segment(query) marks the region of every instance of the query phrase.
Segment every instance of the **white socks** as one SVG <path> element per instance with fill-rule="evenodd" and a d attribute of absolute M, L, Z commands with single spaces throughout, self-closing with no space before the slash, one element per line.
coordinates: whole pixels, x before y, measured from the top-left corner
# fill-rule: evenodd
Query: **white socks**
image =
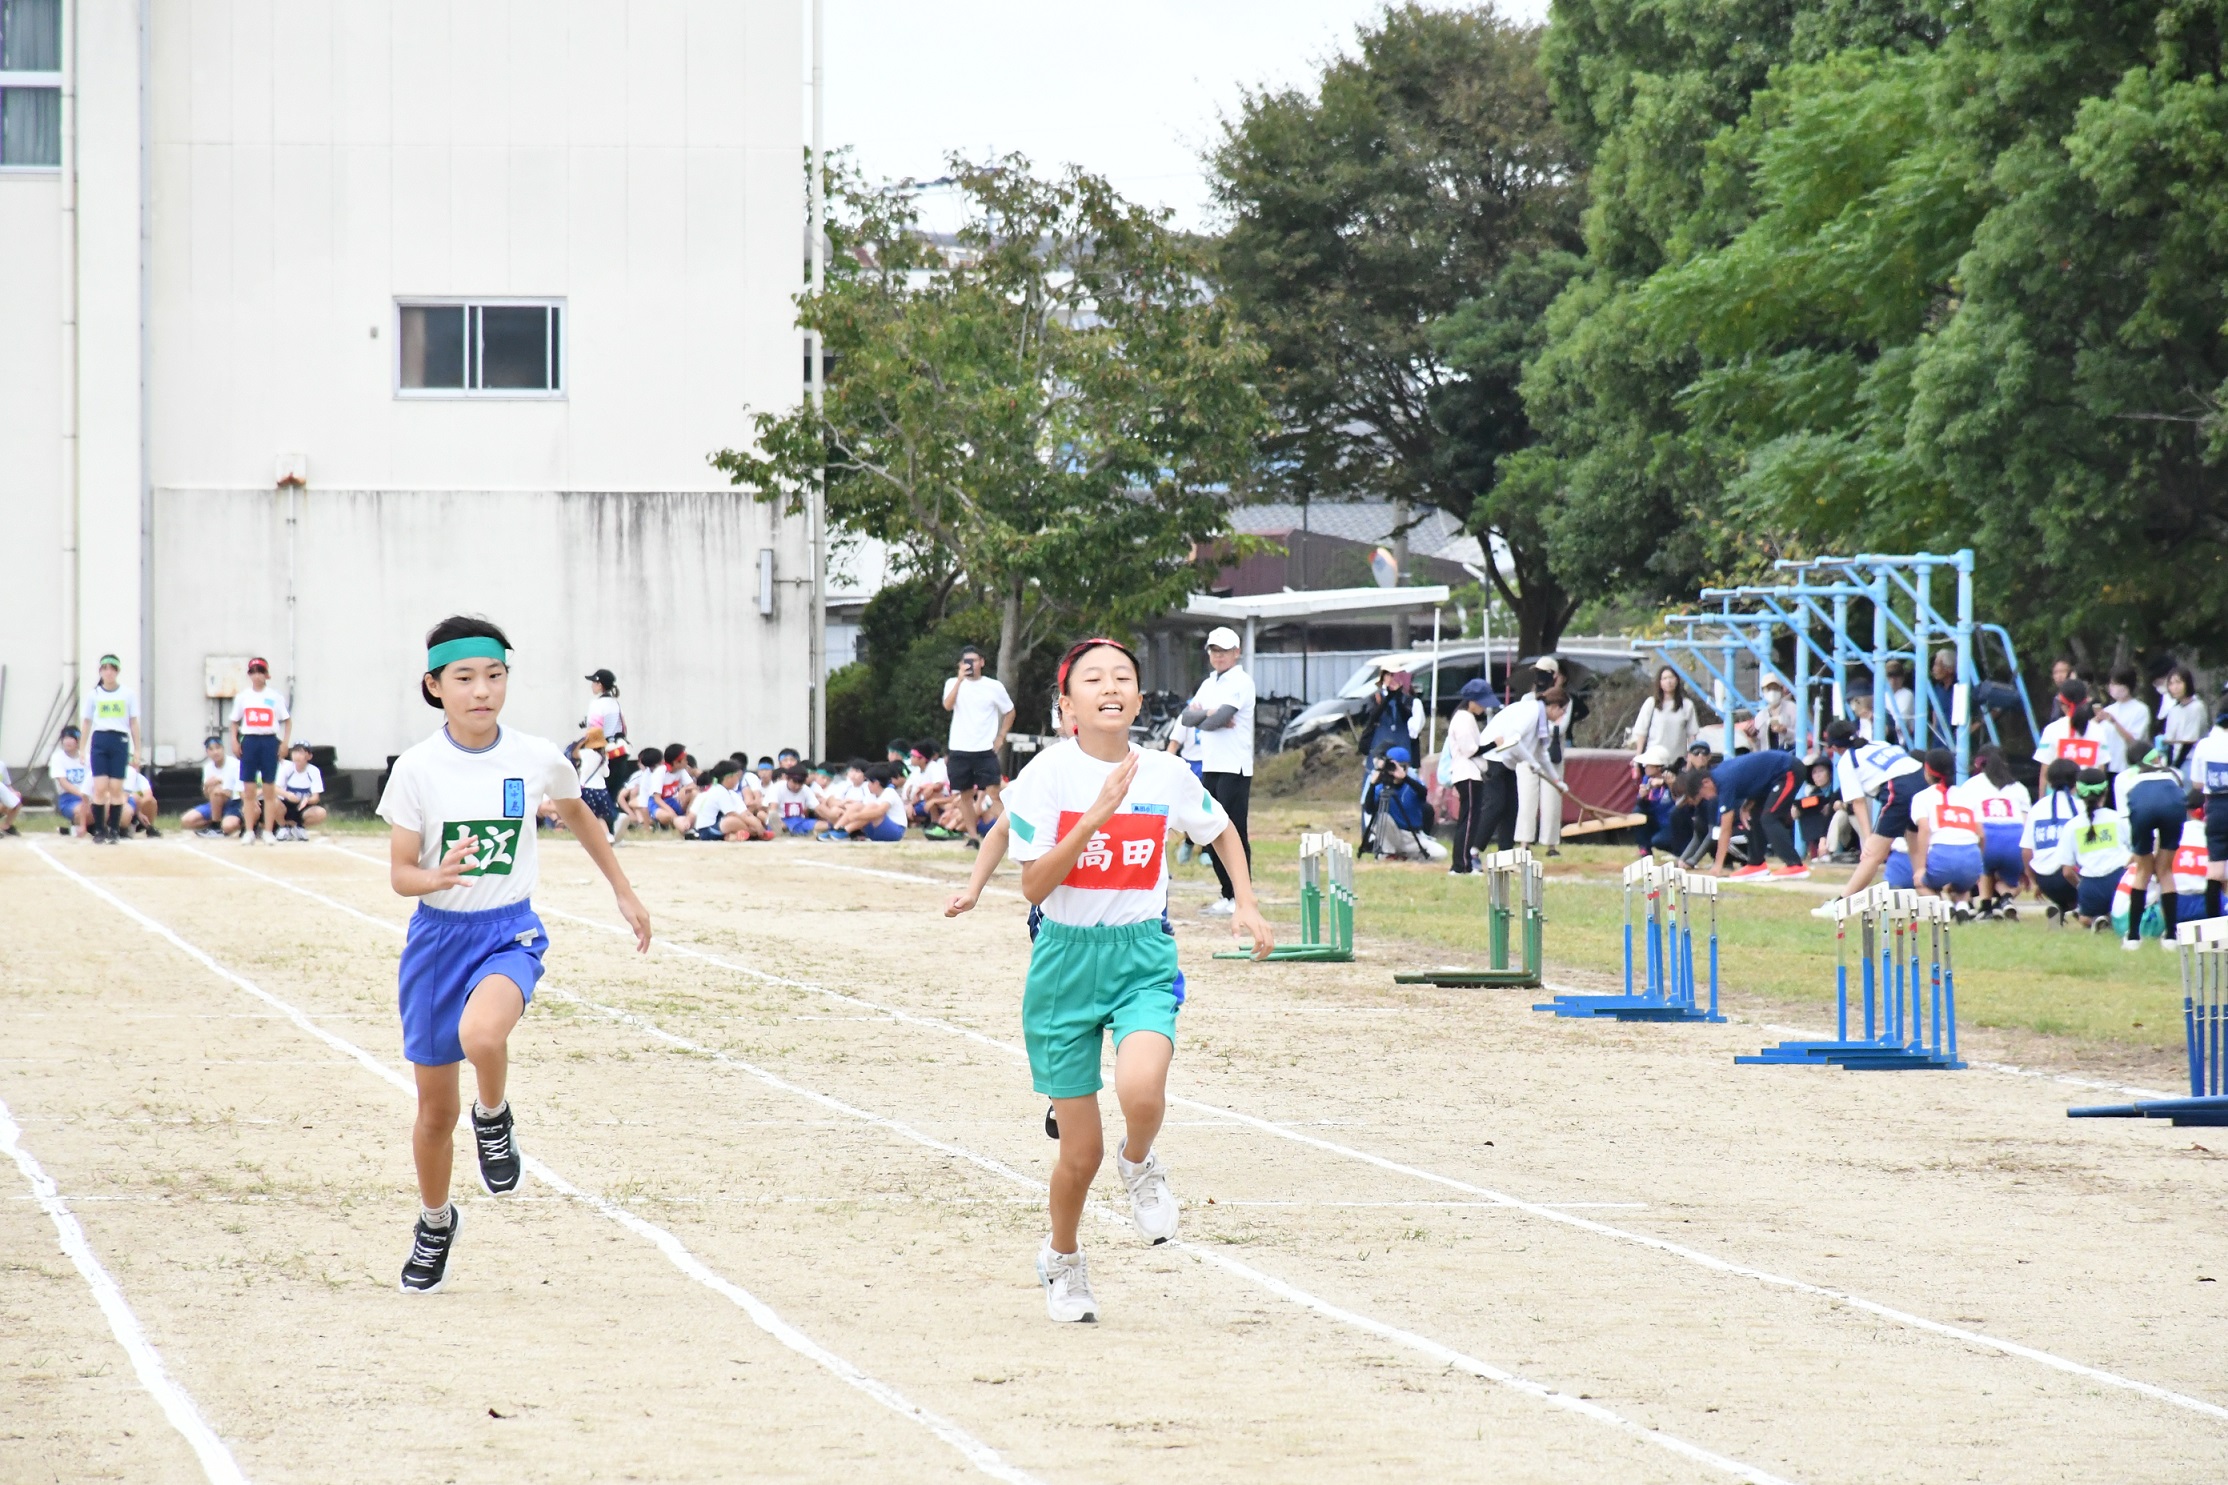
<path fill-rule="evenodd" d="M 430 1228 L 437 1231 L 447 1230 L 453 1223 L 453 1204 L 446 1203 L 438 1211 L 431 1209 L 421 1209 L 421 1220 Z"/>
<path fill-rule="evenodd" d="M 496 1118 L 503 1114 L 507 1109 L 507 1099 L 494 1109 L 487 1108 L 475 1098 L 473 1109 L 475 1118 L 484 1121 Z"/>

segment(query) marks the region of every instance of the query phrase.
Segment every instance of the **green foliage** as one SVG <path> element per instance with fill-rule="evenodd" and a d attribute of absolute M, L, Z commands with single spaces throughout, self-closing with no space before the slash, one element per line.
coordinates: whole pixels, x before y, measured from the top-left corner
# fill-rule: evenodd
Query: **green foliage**
<path fill-rule="evenodd" d="M 1011 689 L 1034 649 L 1059 627 L 1122 627 L 1177 607 L 1196 584 L 1194 549 L 1225 531 L 1231 488 L 1247 474 L 1266 414 L 1253 384 L 1260 356 L 1203 286 L 1203 257 L 1160 216 L 1125 202 L 1101 179 L 1078 171 L 1048 182 L 1012 156 L 990 165 L 951 163 L 969 218 L 947 248 L 920 232 L 910 192 L 869 189 L 847 172 L 832 175 L 832 256 L 825 294 L 800 299 L 800 323 L 819 332 L 831 361 L 825 408 L 753 413 L 755 449 L 721 451 L 713 462 L 756 497 L 798 507 L 823 468 L 830 523 L 889 542 L 923 574 L 960 577 L 997 608 L 998 672 Z"/>
<path fill-rule="evenodd" d="M 951 717 L 941 705 L 943 683 L 953 676 L 958 653 L 967 644 L 977 645 L 996 663 L 1000 614 L 993 605 L 975 601 L 954 585 L 915 576 L 887 585 L 868 602 L 861 617 L 858 660 L 831 673 L 828 684 L 829 756 L 838 759 L 858 756 L 879 759 L 891 739 L 944 741 Z M 1043 726 L 1057 661 L 1052 651 L 1041 649 L 1024 660 L 1017 682 L 1006 683 L 1017 704 L 1016 729 L 1027 733 Z"/>
<path fill-rule="evenodd" d="M 1531 439 L 1492 320 L 1514 329 L 1516 316 L 1496 296 L 1526 296 L 1567 274 L 1579 196 L 1571 154 L 1552 118 L 1537 61 L 1538 32 L 1502 21 L 1488 8 L 1442 11 L 1391 6 L 1358 33 L 1356 55 L 1329 63 L 1316 89 L 1249 94 L 1212 154 L 1214 192 L 1231 219 L 1216 260 L 1224 289 L 1268 354 L 1269 397 L 1279 417 L 1262 482 L 1289 496 L 1386 498 L 1440 508 L 1504 538 L 1518 551 L 1519 584 L 1503 591 L 1532 634 L 1550 644 L 1570 608 L 1537 549 L 1538 531 L 1510 511 L 1483 503 L 1501 459 Z M 1446 341 L 1437 323 L 1481 295 L 1489 301 Z"/>

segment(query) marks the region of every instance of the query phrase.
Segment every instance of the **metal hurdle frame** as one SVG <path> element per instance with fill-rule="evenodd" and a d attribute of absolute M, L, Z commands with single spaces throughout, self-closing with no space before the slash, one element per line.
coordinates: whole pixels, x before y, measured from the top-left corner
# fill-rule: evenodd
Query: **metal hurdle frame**
<path fill-rule="evenodd" d="M 2165 1118 L 2176 1126 L 2228 1127 L 2228 919 L 2215 918 L 2177 925 L 2177 937 L 2184 987 L 2184 1019 L 2190 1087 L 2188 1098 L 2144 1101 L 2125 1105 L 2077 1107 L 2068 1109 L 2069 1118 Z"/>
<path fill-rule="evenodd" d="M 1792 1040 L 1734 1060 L 1739 1064 L 1839 1066 L 1857 1070 L 1956 1070 L 1966 1066 L 1958 1055 L 1953 946 L 1954 919 L 1949 899 L 1877 884 L 1853 896 L 1834 900 L 1836 1033 L 1832 1040 Z M 1852 919 L 1859 925 L 1862 1035 L 1851 1036 L 1848 936 Z"/>
<path fill-rule="evenodd" d="M 1718 878 L 1647 860 L 1635 860 L 1624 871 L 1624 991 L 1621 995 L 1561 994 L 1533 1009 L 1569 1018 L 1601 1018 L 1631 1021 L 1725 1021 L 1719 1009 Z M 1695 955 L 1696 900 L 1706 904 L 1707 994 L 1705 1003 Z M 1635 989 L 1635 961 L 1644 962 L 1642 984 Z"/>
<path fill-rule="evenodd" d="M 1354 957 L 1354 921 L 1357 898 L 1354 886 L 1352 846 L 1331 832 L 1308 832 L 1301 835 L 1299 857 L 1301 938 L 1297 944 L 1277 944 L 1267 957 L 1271 960 L 1314 962 L 1351 962 Z M 1249 960 L 1255 957 L 1250 950 L 1218 951 L 1216 959 Z"/>
<path fill-rule="evenodd" d="M 1486 854 L 1478 867 L 1486 877 L 1489 968 L 1480 969 L 1444 968 L 1394 975 L 1396 984 L 1431 984 L 1444 987 L 1535 988 L 1542 984 L 1544 944 L 1544 866 L 1524 848 Z M 1512 942 L 1521 935 L 1521 963 L 1511 964 Z"/>

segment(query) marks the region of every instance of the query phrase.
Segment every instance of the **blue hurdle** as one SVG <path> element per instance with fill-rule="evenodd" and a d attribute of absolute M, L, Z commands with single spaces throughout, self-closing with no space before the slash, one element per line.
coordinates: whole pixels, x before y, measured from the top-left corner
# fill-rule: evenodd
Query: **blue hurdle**
<path fill-rule="evenodd" d="M 2072 1118 L 2129 1117 L 2168 1119 L 2176 1126 L 2228 1126 L 2228 918 L 2178 924 L 2177 937 L 2185 992 L 2184 1013 L 2190 1088 L 2189 1098 L 2145 1101 L 2126 1105 L 2078 1107 L 2067 1110 Z"/>
<path fill-rule="evenodd" d="M 1789 1041 L 1735 1061 L 1742 1064 L 1840 1066 L 1856 1070 L 1955 1070 L 1966 1066 L 1958 1057 L 1952 941 L 1953 918 L 1950 900 L 1879 885 L 1832 903 L 1836 951 L 1836 1038 Z M 1860 970 L 1863 1034 L 1851 1036 L 1847 940 L 1851 919 L 1859 924 L 1862 952 Z"/>
<path fill-rule="evenodd" d="M 1724 1021 L 1719 1011 L 1719 957 L 1717 923 L 1718 879 L 1649 860 L 1636 860 L 1624 870 L 1624 993 L 1620 995 L 1561 994 L 1533 1009 L 1571 1018 L 1605 1018 L 1629 1021 Z M 1707 1005 L 1702 1004 L 1695 955 L 1695 901 L 1707 904 Z M 1635 990 L 1636 928 L 1644 962 L 1642 988 Z"/>

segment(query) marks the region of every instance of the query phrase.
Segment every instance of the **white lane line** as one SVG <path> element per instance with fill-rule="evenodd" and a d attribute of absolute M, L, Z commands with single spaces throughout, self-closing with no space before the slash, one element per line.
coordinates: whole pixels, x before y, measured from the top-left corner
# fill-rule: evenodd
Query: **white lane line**
<path fill-rule="evenodd" d="M 733 1303 L 769 1336 L 892 1411 L 915 1422 L 965 1457 L 978 1471 L 1012 1485 L 1042 1485 L 1036 1478 L 1008 1462 L 994 1449 L 949 1420 L 921 1406 L 801 1332 L 754 1295 L 707 1266 L 672 1234 L 609 1200 L 574 1185 L 536 1157 L 525 1155 L 522 1163 L 550 1188 L 580 1201 L 618 1225 L 651 1243 L 682 1273 Z M 359 1063 L 370 1073 L 414 1099 L 412 1081 L 361 1047 L 321 1027 L 302 1010 L 248 981 L 166 926 L 34 846 L 31 850 L 57 871 L 234 986 L 284 1014 L 296 1026 Z M 184 850 L 256 877 L 264 875 L 185 845 Z"/>
<path fill-rule="evenodd" d="M 1420 1335 L 1332 1303 L 1221 1253 L 1179 1242 L 1172 1246 L 1314 1313 L 1410 1349 L 1431 1360 L 1605 1425 L 1687 1459 L 1759 1485 L 1789 1485 L 1783 1479 L 1738 1459 L 1716 1453 L 1671 1434 L 1633 1421 L 1589 1399 L 1562 1392 Z M 643 1017 L 564 991 L 561 997 L 665 1043 L 743 1073 L 772 1088 L 857 1119 L 920 1146 L 953 1157 L 1035 1192 L 1045 1192 L 1047 1184 L 997 1159 L 937 1138 L 896 1119 L 876 1114 L 788 1080 L 721 1049 L 680 1036 Z M 294 883 L 209 855 L 214 861 L 394 933 L 401 927 Z M 1126 1230 L 1129 1220 L 1094 1203 L 1090 1207 L 1103 1222 Z"/>
<path fill-rule="evenodd" d="M 217 1485 L 246 1485 L 246 1478 L 224 1441 L 207 1425 L 191 1397 L 172 1379 L 121 1291 L 95 1255 L 79 1221 L 59 1193 L 57 1185 L 38 1162 L 19 1142 L 20 1130 L 5 1102 L 0 1100 L 0 1144 L 29 1183 L 32 1197 L 52 1221 L 62 1248 L 88 1286 L 116 1341 L 124 1349 L 143 1388 L 155 1399 L 167 1420 L 194 1452 L 207 1479 Z"/>
<path fill-rule="evenodd" d="M 1262 1132 L 1429 1184 L 1483 1198 L 1488 1202 L 1692 1263 L 1714 1272 L 1744 1278 L 1770 1287 L 1846 1305 L 1880 1319 L 2017 1358 L 2228 1422 L 2228 1407 L 1994 1335 L 1935 1320 L 1839 1289 L 1724 1259 L 1663 1238 L 1614 1226 L 1306 1133 L 1301 1129 L 1216 1104 L 1170 1095 L 1169 1104 L 1234 1120 Z M 802 981 L 775 976 L 666 939 L 666 945 L 677 952 L 766 981 L 808 990 L 849 1004 L 881 1010 L 910 1023 L 958 1035 L 1026 1061 L 1025 1049 L 939 1018 L 920 1016 Z M 627 934 L 629 930 L 569 914 L 555 914 L 611 934 Z M 368 859 L 355 852 L 342 851 L 360 862 Z"/>

